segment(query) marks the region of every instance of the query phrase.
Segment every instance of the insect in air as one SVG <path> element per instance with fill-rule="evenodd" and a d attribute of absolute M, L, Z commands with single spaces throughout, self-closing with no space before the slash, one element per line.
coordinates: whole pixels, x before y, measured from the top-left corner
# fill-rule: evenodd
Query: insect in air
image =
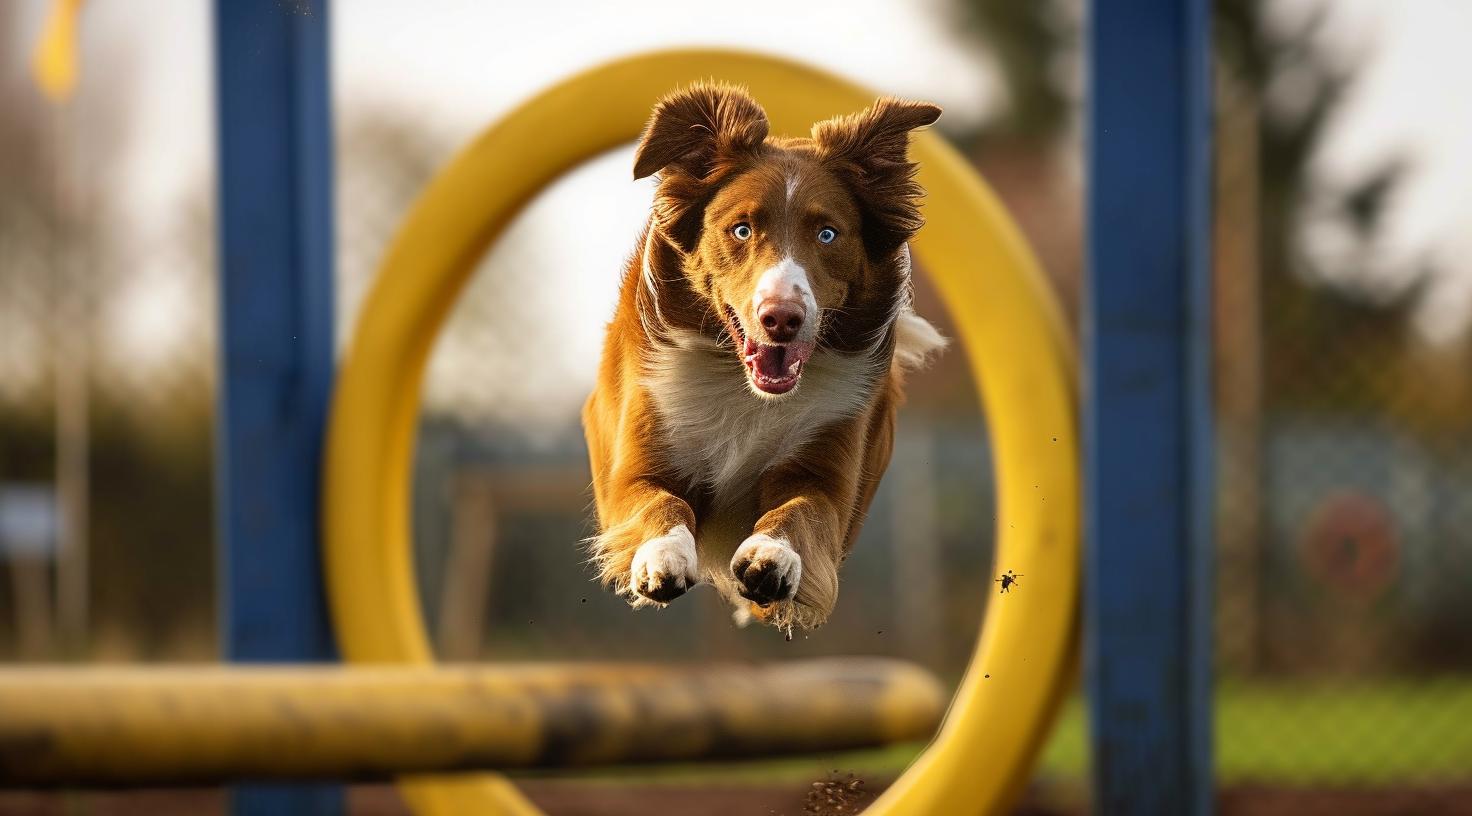
<path fill-rule="evenodd" d="M 1024 576 L 1015 573 L 1009 570 L 1003 573 L 1001 577 L 994 580 L 1001 584 L 1000 593 L 1008 593 L 1010 588 L 1015 585 L 1020 586 L 1020 582 L 1017 579 Z"/>

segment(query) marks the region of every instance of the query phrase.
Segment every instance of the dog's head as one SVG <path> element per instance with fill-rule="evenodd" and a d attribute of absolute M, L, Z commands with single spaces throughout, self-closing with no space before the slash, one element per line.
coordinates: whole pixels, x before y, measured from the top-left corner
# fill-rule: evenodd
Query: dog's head
<path fill-rule="evenodd" d="M 810 138 L 769 139 L 767 115 L 746 92 L 725 85 L 701 84 L 671 95 L 657 105 L 636 152 L 635 178 L 659 174 L 652 225 L 681 269 L 680 295 L 687 303 L 671 304 L 690 324 L 730 336 L 754 394 L 773 399 L 796 388 L 805 362 L 820 347 L 842 353 L 861 353 L 881 343 L 910 291 L 907 242 L 922 225 L 917 202 L 923 191 L 913 179 L 916 167 L 906 158 L 910 131 L 937 121 L 941 109 L 931 104 L 883 98 L 863 112 L 815 124 Z"/>

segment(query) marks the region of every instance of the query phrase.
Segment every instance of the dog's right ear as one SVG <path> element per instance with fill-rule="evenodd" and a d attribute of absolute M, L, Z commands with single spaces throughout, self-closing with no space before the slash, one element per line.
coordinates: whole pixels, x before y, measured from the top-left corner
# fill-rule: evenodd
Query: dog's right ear
<path fill-rule="evenodd" d="M 753 154 L 766 138 L 769 126 L 765 112 L 744 90 L 734 86 L 716 83 L 698 83 L 667 96 L 657 104 L 638 146 L 635 159 L 634 178 L 641 179 L 666 169 L 675 169 L 699 180 L 707 180 L 724 168 L 737 163 Z"/>

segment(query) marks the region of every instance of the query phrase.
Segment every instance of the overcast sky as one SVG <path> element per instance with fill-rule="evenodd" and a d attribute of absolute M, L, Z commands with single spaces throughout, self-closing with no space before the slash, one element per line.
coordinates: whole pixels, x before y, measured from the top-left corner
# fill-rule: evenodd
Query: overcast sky
<path fill-rule="evenodd" d="M 1422 258 L 1442 273 L 1424 301 L 1418 323 L 1428 337 L 1442 341 L 1465 329 L 1472 314 L 1472 89 L 1472 49 L 1467 46 L 1472 31 L 1472 3 L 1465 0 L 1334 0 L 1327 35 L 1345 59 L 1364 58 L 1364 70 L 1332 127 L 1330 139 L 1313 163 L 1316 171 L 1331 179 L 1353 179 L 1394 155 L 1403 155 L 1411 162 L 1404 187 L 1388 209 L 1385 236 L 1376 249 L 1385 268 L 1412 268 Z"/>
<path fill-rule="evenodd" d="M 561 76 L 615 56 L 666 45 L 739 45 L 807 60 L 886 92 L 931 99 L 946 107 L 946 123 L 975 123 L 998 104 L 986 62 L 953 35 L 944 0 L 852 0 L 842 3 L 797 3 L 790 0 L 756 0 L 721 6 L 677 0 L 633 0 L 618 5 L 618 13 L 590 12 L 594 5 L 556 0 L 508 4 L 461 0 L 410 3 L 360 1 L 334 3 L 334 80 L 340 107 L 374 100 L 427 124 L 455 145 L 467 139 L 493 117 Z M 1392 152 L 1403 151 L 1413 160 L 1410 177 L 1395 205 L 1382 251 L 1388 258 L 1432 257 L 1448 272 L 1422 316 L 1427 334 L 1444 337 L 1463 325 L 1472 308 L 1472 147 L 1472 50 L 1465 43 L 1472 26 L 1472 4 L 1462 0 L 1334 0 L 1330 37 L 1343 54 L 1365 54 L 1366 70 L 1315 167 L 1328 178 L 1350 179 Z M 136 91 L 125 137 L 128 161 L 108 182 L 121 194 L 124 209 L 138 214 L 138 241 L 160 240 L 165 220 L 149 216 L 178 206 L 185 191 L 211 174 L 212 128 L 209 3 L 172 0 L 90 0 L 83 11 L 83 94 L 104 92 L 110 61 L 127 52 L 136 72 Z M 627 224 L 612 218 L 587 243 L 588 258 L 627 252 Z M 33 38 L 47 1 L 25 0 L 19 34 Z M 589 185 L 623 184 L 621 164 L 613 161 Z M 7 50 L 7 70 L 21 70 L 31 42 Z M 1291 16 L 1307 7 L 1306 0 L 1283 0 L 1279 10 Z"/>

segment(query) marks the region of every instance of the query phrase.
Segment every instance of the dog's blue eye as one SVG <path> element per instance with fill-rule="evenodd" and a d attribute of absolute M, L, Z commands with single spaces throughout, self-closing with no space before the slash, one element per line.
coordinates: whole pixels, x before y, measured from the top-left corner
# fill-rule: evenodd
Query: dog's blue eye
<path fill-rule="evenodd" d="M 752 229 L 748 224 L 742 223 L 735 226 L 732 231 L 733 236 L 738 240 L 743 241 L 749 240 L 753 233 Z"/>
<path fill-rule="evenodd" d="M 823 227 L 818 233 L 817 237 L 818 241 L 824 244 L 830 244 L 836 239 L 837 235 L 836 230 L 830 227 Z"/>

